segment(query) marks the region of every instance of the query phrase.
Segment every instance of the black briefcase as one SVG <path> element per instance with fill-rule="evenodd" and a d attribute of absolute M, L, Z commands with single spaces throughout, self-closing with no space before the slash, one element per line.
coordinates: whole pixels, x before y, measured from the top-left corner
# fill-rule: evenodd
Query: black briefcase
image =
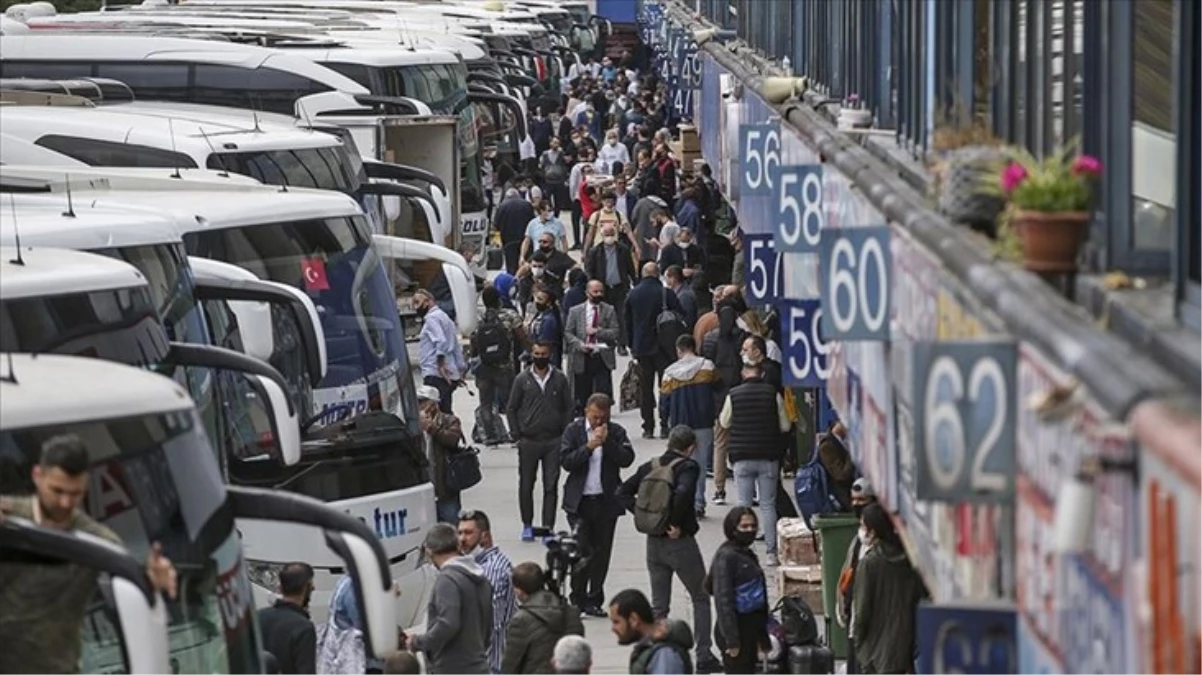
<path fill-rule="evenodd" d="M 791 646 L 788 651 L 788 658 L 789 674 L 830 674 L 834 673 L 835 660 L 831 649 L 823 645 L 816 644 L 812 645 L 799 645 Z"/>

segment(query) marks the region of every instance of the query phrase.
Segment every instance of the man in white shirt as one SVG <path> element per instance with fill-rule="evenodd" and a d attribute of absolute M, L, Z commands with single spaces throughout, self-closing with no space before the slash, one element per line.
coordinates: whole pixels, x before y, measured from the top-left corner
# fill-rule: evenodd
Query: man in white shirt
<path fill-rule="evenodd" d="M 626 429 L 610 420 L 612 398 L 596 392 L 586 402 L 584 417 L 576 419 L 564 429 L 560 448 L 562 468 L 569 474 L 564 484 L 563 506 L 570 523 L 577 528 L 577 538 L 589 557 L 586 565 L 572 576 L 570 601 L 589 616 L 600 617 L 607 616 L 602 606 L 605 601 L 604 583 L 608 574 L 617 519 L 626 511 L 616 497 L 616 491 L 621 482 L 620 470 L 634 464 L 635 454 Z"/>

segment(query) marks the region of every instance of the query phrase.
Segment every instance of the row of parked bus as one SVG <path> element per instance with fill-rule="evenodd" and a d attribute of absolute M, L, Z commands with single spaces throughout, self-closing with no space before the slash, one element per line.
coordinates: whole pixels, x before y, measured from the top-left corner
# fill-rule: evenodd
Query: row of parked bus
<path fill-rule="evenodd" d="M 369 652 L 383 657 L 395 646 L 396 629 L 421 625 L 433 573 L 420 554 L 421 533 L 436 519 L 406 343 L 417 327 L 408 296 L 418 285 L 430 288 L 466 336 L 476 326 L 476 291 L 485 276 L 487 171 L 514 172 L 524 153 L 526 108 L 541 97 L 556 97 L 581 45 L 604 39 L 605 26 L 591 17 L 584 2 L 543 0 L 420 2 L 345 0 L 198 0 L 59 15 L 45 2 L 10 7 L 0 31 L 0 494 L 24 492 L 43 440 L 68 430 L 81 436 L 93 454 L 88 512 L 123 537 L 126 552 L 4 520 L 0 546 L 29 549 L 90 566 L 108 576 L 84 624 L 85 672 L 263 672 L 254 609 L 269 602 L 281 564 L 302 559 L 317 569 L 314 620 L 324 621 L 329 592 L 344 573 L 356 578 Z M 180 571 L 180 597 L 169 603 L 153 596 L 134 563 L 157 540 Z"/>

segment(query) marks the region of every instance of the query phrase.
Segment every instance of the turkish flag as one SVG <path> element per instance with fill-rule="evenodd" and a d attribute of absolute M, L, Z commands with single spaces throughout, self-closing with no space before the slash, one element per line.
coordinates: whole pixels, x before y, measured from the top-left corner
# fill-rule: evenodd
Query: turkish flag
<path fill-rule="evenodd" d="M 309 258 L 301 261 L 301 269 L 306 290 L 311 291 L 322 291 L 331 289 L 330 288 L 323 259 L 317 258 Z"/>

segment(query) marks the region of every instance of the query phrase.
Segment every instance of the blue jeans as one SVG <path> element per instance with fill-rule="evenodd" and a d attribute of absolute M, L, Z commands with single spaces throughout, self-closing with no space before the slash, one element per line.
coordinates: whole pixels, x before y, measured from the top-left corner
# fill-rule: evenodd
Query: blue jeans
<path fill-rule="evenodd" d="M 461 510 L 461 502 L 460 493 L 454 492 L 441 499 L 436 499 L 436 513 L 438 522 L 457 525 L 459 521 L 459 513 Z"/>
<path fill-rule="evenodd" d="M 780 481 L 780 461 L 744 459 L 734 462 L 734 472 L 739 506 L 751 506 L 758 487 L 760 511 L 760 526 L 765 537 L 766 551 L 769 555 L 777 553 L 777 540 L 776 523 L 777 519 L 776 504 L 777 487 Z"/>
<path fill-rule="evenodd" d="M 695 506 L 699 509 L 704 509 L 706 505 L 705 489 L 706 485 L 706 471 L 711 462 L 714 436 L 713 427 L 693 429 L 696 439 L 696 446 L 693 458 L 699 465 L 701 469 L 696 486 Z"/>

